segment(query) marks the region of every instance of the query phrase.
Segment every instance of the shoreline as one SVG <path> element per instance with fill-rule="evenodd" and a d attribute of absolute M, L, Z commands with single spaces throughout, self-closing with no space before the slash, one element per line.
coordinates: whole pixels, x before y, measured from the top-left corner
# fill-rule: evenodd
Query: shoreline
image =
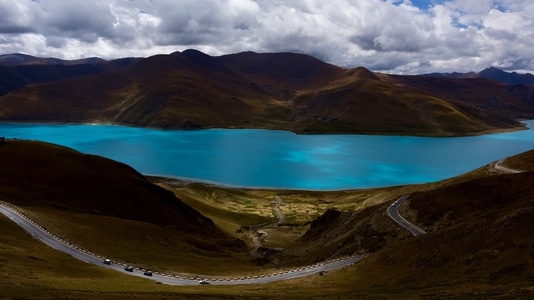
<path fill-rule="evenodd" d="M 402 176 L 390 177 L 395 179 L 389 180 L 381 179 L 380 173 L 380 169 L 374 168 L 373 173 L 369 176 L 359 174 L 360 170 L 352 168 L 350 173 L 346 179 L 336 181 L 333 179 L 310 177 L 311 179 L 302 183 L 298 177 L 290 177 L 290 179 L 272 180 L 251 180 L 245 181 L 233 180 L 229 177 L 213 176 L 209 176 L 201 177 L 205 173 L 192 172 L 183 172 L 178 169 L 174 170 L 139 166 L 135 167 L 136 161 L 124 161 L 117 157 L 106 152 L 99 154 L 93 151 L 85 152 L 103 156 L 123 162 L 136 168 L 142 176 L 153 177 L 161 177 L 168 181 L 172 180 L 174 185 L 184 185 L 197 183 L 215 187 L 248 190 L 308 191 L 319 192 L 333 192 L 394 187 L 409 185 L 430 183 L 448 178 L 455 174 L 442 174 L 445 176 L 424 176 L 416 177 L 420 173 L 412 172 L 413 176 Z M 31 140 L 46 140 L 46 135 L 32 135 L 31 133 L 40 128 L 57 135 L 57 131 L 63 128 L 68 129 L 70 125 L 66 125 L 59 123 L 50 126 L 46 125 L 42 127 L 34 123 L 3 123 L 13 125 L 4 127 L 7 139 L 18 139 L 19 136 L 28 138 Z M 72 143 L 67 143 L 66 146 L 75 149 L 79 149 L 75 145 L 85 135 L 94 132 L 94 136 L 99 137 L 99 132 L 106 131 L 108 127 L 113 133 L 123 127 L 127 132 L 131 131 L 134 127 L 130 127 L 113 124 L 111 126 L 101 123 L 88 123 L 84 124 L 74 123 L 73 131 L 77 125 L 82 126 L 75 130 L 83 136 L 71 136 Z M 151 129 L 141 127 L 137 127 L 133 141 L 137 141 L 144 147 L 148 142 Z M 381 144 L 375 146 L 384 148 L 385 145 L 391 148 L 391 151 L 387 152 L 390 158 L 400 151 L 395 147 L 398 144 Z M 330 142 L 320 146 L 330 147 L 330 143 L 338 141 L 338 136 L 321 135 Z M 499 156 L 492 155 L 491 159 L 485 159 L 481 164 L 502 158 L 501 156 L 517 154 L 510 151 Z M 244 133 L 248 134 L 261 135 L 268 132 L 264 130 L 255 132 L 256 129 L 247 129 Z M 455 139 L 434 138 L 441 143 L 456 143 Z M 525 120 L 523 124 L 526 128 L 530 127 L 534 127 L 534 120 Z M 462 169 L 461 172 L 467 171 L 466 166 L 471 165 L 467 161 L 457 165 Z M 123 136 L 119 135 L 112 135 L 113 141 L 118 142 L 122 141 Z M 201 163 L 196 165 L 196 167 L 212 168 L 214 165 L 205 165 Z M 351 138 L 359 139 L 358 135 L 346 135 L 346 138 L 353 139 Z M 416 149 L 412 149 L 405 155 L 410 155 L 420 150 Z M 529 129 L 515 132 L 526 132 L 527 136 L 531 136 Z M 347 162 L 358 161 L 353 157 L 349 157 Z M 176 135 L 187 131 L 175 130 Z M 298 136 L 285 132 L 284 136 L 290 135 L 297 138 Z M 405 164 L 410 160 L 405 157 L 403 163 Z M 55 143 L 65 145 L 59 139 Z M 22 130 L 28 134 L 19 133 L 18 129 Z M 501 140 L 499 136 L 489 138 Z M 372 158 L 366 158 L 370 162 L 375 162 Z M 428 168 L 428 162 L 421 167 Z M 174 136 L 173 130 L 167 134 Z M 494 134 L 502 134 L 506 135 L 506 133 L 494 132 Z M 273 145 L 274 139 L 266 147 Z M 278 170 L 284 169 L 284 166 L 280 165 Z M 180 167 L 182 168 L 188 168 L 187 164 Z M 158 130 L 151 131 L 159 135 Z M 523 133 L 513 134 L 512 135 L 518 135 L 523 136 Z M 385 136 L 377 136 L 375 137 L 379 139 Z M 220 151 L 220 147 L 212 150 Z M 303 173 L 302 178 L 308 178 Z M 262 172 L 259 170 L 254 170 L 254 172 Z M 380 161 L 375 163 L 380 166 Z M 408 136 L 400 139 L 408 138 L 412 138 Z M 144 158 L 138 157 L 139 161 Z M 400 138 L 397 136 L 391 136 L 395 138 Z M 227 129 L 220 129 L 224 132 Z M 192 146 L 184 145 L 187 148 Z M 186 175 L 193 175 L 191 178 Z M 206 130 L 206 134 L 211 134 Z M 195 178 L 195 174 L 200 176 Z M 229 131 L 228 134 L 234 134 Z M 139 154 L 134 151 L 137 156 Z M 177 158 L 183 160 L 183 158 Z M 472 167 L 478 167 L 478 165 Z"/>
<path fill-rule="evenodd" d="M 56 121 L 16 121 L 0 120 L 0 124 L 27 125 L 48 125 L 57 126 L 66 125 L 70 126 L 74 125 L 97 126 L 112 126 L 127 127 L 156 130 L 169 131 L 190 131 L 215 129 L 236 130 L 266 130 L 291 132 L 297 135 L 366 135 L 389 136 L 429 137 L 443 138 L 480 136 L 484 135 L 506 133 L 530 129 L 523 121 L 534 120 L 534 119 L 515 119 L 521 125 L 508 128 L 502 128 L 486 129 L 478 131 L 461 133 L 450 133 L 436 134 L 437 133 L 412 132 L 378 131 L 342 130 L 299 131 L 288 128 L 271 128 L 267 126 L 254 126 L 250 127 L 242 126 L 211 126 L 194 128 L 188 127 L 168 127 L 141 125 L 131 123 L 127 123 L 99 121 L 88 122 Z"/>
<path fill-rule="evenodd" d="M 411 185 L 419 185 L 418 183 L 410 184 L 387 186 L 380 187 L 358 188 L 337 189 L 321 190 L 306 189 L 290 188 L 270 187 L 250 186 L 242 186 L 229 184 L 213 181 L 200 179 L 175 176 L 158 174 L 141 174 L 149 179 L 159 180 L 172 181 L 171 185 L 172 184 L 183 186 L 190 184 L 200 184 L 205 186 L 218 188 L 225 189 L 248 190 L 261 191 L 284 191 L 307 192 L 325 193 L 334 192 L 344 192 L 391 188 L 401 187 Z"/>

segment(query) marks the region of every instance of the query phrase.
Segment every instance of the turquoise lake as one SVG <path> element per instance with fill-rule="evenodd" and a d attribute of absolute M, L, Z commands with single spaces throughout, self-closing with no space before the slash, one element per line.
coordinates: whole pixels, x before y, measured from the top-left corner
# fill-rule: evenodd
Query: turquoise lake
<path fill-rule="evenodd" d="M 100 155 L 128 164 L 143 174 L 168 176 L 233 186 L 317 190 L 333 190 L 367 188 L 431 182 L 456 176 L 502 158 L 534 149 L 534 120 L 525 121 L 530 130 L 471 137 L 440 138 L 400 136 L 352 135 L 298 135 L 285 131 L 246 129 L 164 130 L 107 125 L 0 124 L 0 137 L 45 141 L 66 146 L 84 153 Z"/>

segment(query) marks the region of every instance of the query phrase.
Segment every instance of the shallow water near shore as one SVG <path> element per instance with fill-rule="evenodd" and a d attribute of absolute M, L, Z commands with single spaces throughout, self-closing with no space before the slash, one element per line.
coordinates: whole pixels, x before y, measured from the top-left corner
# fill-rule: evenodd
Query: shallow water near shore
<path fill-rule="evenodd" d="M 524 121 L 530 129 L 514 132 L 468 137 L 440 138 L 426 137 L 337 134 L 299 135 L 286 131 L 247 129 L 163 130 L 112 125 L 0 124 L 0 137 L 37 140 L 63 145 L 85 153 L 100 155 L 128 164 L 144 174 L 183 178 L 239 187 L 316 190 L 334 190 L 368 188 L 432 182 L 456 176 L 502 158 L 534 149 L 534 120 Z"/>

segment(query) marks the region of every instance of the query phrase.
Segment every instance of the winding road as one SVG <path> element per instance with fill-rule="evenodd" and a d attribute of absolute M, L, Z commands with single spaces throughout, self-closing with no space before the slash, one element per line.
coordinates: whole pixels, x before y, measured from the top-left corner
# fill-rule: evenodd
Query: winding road
<path fill-rule="evenodd" d="M 273 205 L 273 212 L 275 216 L 276 216 L 278 220 L 276 224 L 280 225 L 284 223 L 285 221 L 285 216 L 281 209 L 280 210 L 280 205 L 283 203 L 281 197 L 279 196 L 275 196 L 275 201 Z"/>
<path fill-rule="evenodd" d="M 426 233 L 425 231 L 411 223 L 405 219 L 399 214 L 398 209 L 404 202 L 408 199 L 409 195 L 404 195 L 400 197 L 387 208 L 387 213 L 393 220 L 411 233 L 415 236 L 418 236 Z"/>
<path fill-rule="evenodd" d="M 131 273 L 125 270 L 126 265 L 112 261 L 110 265 L 102 263 L 105 258 L 95 254 L 86 251 L 55 236 L 13 208 L 4 203 L 0 203 L 0 212 L 25 230 L 35 238 L 52 247 L 82 261 L 102 267 L 115 270 L 124 274 L 150 279 L 162 283 L 172 285 L 198 285 L 200 279 L 208 279 L 210 284 L 219 285 L 256 284 L 266 283 L 284 280 L 317 274 L 321 272 L 329 271 L 349 266 L 363 259 L 366 256 L 353 256 L 324 262 L 291 270 L 278 272 L 277 273 L 254 276 L 227 278 L 229 277 L 202 276 L 186 277 L 163 274 L 157 272 L 153 272 L 152 276 L 143 275 L 146 270 L 134 269 Z"/>
<path fill-rule="evenodd" d="M 411 223 L 405 219 L 399 214 L 398 209 L 404 202 L 408 199 L 409 195 L 404 195 L 400 197 L 387 208 L 387 214 L 397 223 L 409 231 L 415 236 L 418 236 L 426 233 L 425 231 Z M 507 168 L 502 165 L 506 158 L 503 158 L 494 163 L 494 168 L 502 172 L 510 174 L 521 173 L 525 171 L 519 170 Z"/>
<path fill-rule="evenodd" d="M 494 165 L 494 168 L 503 172 L 512 174 L 517 173 L 521 173 L 525 171 L 519 170 L 511 169 L 503 166 L 502 164 L 506 158 L 498 160 Z"/>
<path fill-rule="evenodd" d="M 103 264 L 105 258 L 89 252 L 59 238 L 55 236 L 10 206 L 6 203 L 0 203 L 0 212 L 28 232 L 31 236 L 52 247 L 82 261 L 102 267 L 115 270 L 124 274 L 150 279 L 162 283 L 172 285 L 198 285 L 201 279 L 207 279 L 210 284 L 219 285 L 258 284 L 278 281 L 307 276 L 337 269 L 349 266 L 362 260 L 366 256 L 352 256 L 324 262 L 291 270 L 268 274 L 254 276 L 238 277 L 194 276 L 186 277 L 153 272 L 151 276 L 144 275 L 145 270 L 135 268 L 132 272 L 124 270 L 127 265 L 111 261 L 111 264 Z M 398 209 L 411 195 L 403 195 L 387 207 L 387 213 L 390 218 L 414 235 L 417 236 L 425 234 L 426 232 L 408 221 L 399 214 Z M 284 222 L 285 217 L 279 207 L 282 202 L 280 197 L 276 195 L 273 207 L 273 211 L 278 220 L 274 223 L 280 224 Z M 494 168 L 506 173 L 520 173 L 525 171 L 512 169 L 502 166 L 505 159 L 501 159 L 494 164 Z"/>

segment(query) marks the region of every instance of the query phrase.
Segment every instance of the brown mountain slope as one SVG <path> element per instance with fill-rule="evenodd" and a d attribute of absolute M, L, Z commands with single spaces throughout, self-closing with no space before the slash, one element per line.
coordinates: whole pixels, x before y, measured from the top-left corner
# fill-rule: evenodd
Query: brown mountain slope
<path fill-rule="evenodd" d="M 447 78 L 428 76 L 389 76 L 388 80 L 394 83 L 401 84 L 416 92 L 422 92 L 441 97 L 454 103 L 470 107 L 474 107 L 481 110 L 496 113 L 504 117 L 521 118 L 531 118 L 534 111 L 534 93 L 532 88 L 520 85 L 516 86 L 512 86 L 497 82 L 493 80 L 484 78 Z"/>
<path fill-rule="evenodd" d="M 187 50 L 169 55 L 158 55 L 144 59 L 125 68 L 84 77 L 44 84 L 27 85 L 0 98 L 0 120 L 38 122 L 103 122 L 169 128 L 243 127 L 284 129 L 299 132 L 336 132 L 429 135 L 459 135 L 478 134 L 499 129 L 516 129 L 522 127 L 513 118 L 534 116 L 534 105 L 530 96 L 534 88 L 512 89 L 491 81 L 465 83 L 459 79 L 441 78 L 429 83 L 415 76 L 397 77 L 373 73 L 363 68 L 347 70 L 325 63 L 310 56 L 290 53 L 260 54 L 248 52 L 218 57 L 212 57 L 195 50 Z"/>
<path fill-rule="evenodd" d="M 356 131 L 371 133 L 386 133 L 397 134 L 408 133 L 423 135 L 427 134 L 438 135 L 470 134 L 491 130 L 497 128 L 511 128 L 517 126 L 516 122 L 508 119 L 502 118 L 492 113 L 447 100 L 438 94 L 434 95 L 426 91 L 417 91 L 389 82 L 387 76 L 383 75 L 379 77 L 371 72 L 362 68 L 349 70 L 319 89 L 313 89 L 300 92 L 294 101 L 301 111 L 301 118 L 306 120 L 305 131 L 324 131 L 326 127 L 333 131 Z"/>
<path fill-rule="evenodd" d="M 417 224 L 422 225 L 430 233 L 417 238 L 409 238 L 391 247 L 386 247 L 364 266 L 368 271 L 367 275 L 369 280 L 378 279 L 385 286 L 412 286 L 413 290 L 428 289 L 440 290 L 449 293 L 459 292 L 470 293 L 483 291 L 502 295 L 509 294 L 509 298 L 518 299 L 532 293 L 532 280 L 534 276 L 534 203 L 533 193 L 534 173 L 527 173 L 498 176 L 437 190 L 433 192 L 414 196 L 410 203 L 410 209 L 417 210 Z"/>
<path fill-rule="evenodd" d="M 474 299 L 477 294 L 482 294 L 484 299 L 489 295 L 510 294 L 510 298 L 530 294 L 534 277 L 534 163 L 534 150 L 505 160 L 506 166 L 520 166 L 527 172 L 516 174 L 501 174 L 486 171 L 492 167 L 483 168 L 455 179 L 436 184 L 436 188 L 412 194 L 407 203 L 400 208 L 401 214 L 409 220 L 427 231 L 425 235 L 414 237 L 389 219 L 385 212 L 389 202 L 354 213 L 330 211 L 312 223 L 310 229 L 302 238 L 303 246 L 288 250 L 284 259 L 297 259 L 301 253 L 307 253 L 311 257 L 326 257 L 333 255 L 367 251 L 373 253 L 344 275 L 353 283 L 353 291 L 372 290 L 378 295 L 382 292 L 403 295 L 426 295 L 430 297 L 441 295 L 470 294 Z"/>
<path fill-rule="evenodd" d="M 28 84 L 37 83 L 46 83 L 64 80 L 119 69 L 132 64 L 141 59 L 137 58 L 126 58 L 107 61 L 102 59 L 94 58 L 75 60 L 63 60 L 51 58 L 41 58 L 18 54 L 12 54 L 8 55 L 0 55 L 0 97 L 15 89 Z"/>
<path fill-rule="evenodd" d="M 313 57 L 306 55 L 290 53 L 268 53 L 264 54 L 251 52 L 244 52 L 237 54 L 227 55 L 216 58 L 219 61 L 229 66 L 251 81 L 253 85 L 262 87 L 262 89 L 267 90 L 274 96 L 287 100 L 292 99 L 297 91 L 310 88 L 316 88 L 334 79 L 345 71 L 344 69 L 336 66 L 325 63 Z"/>
<path fill-rule="evenodd" d="M 98 65 L 82 64 L 77 65 L 25 65 L 9 67 L 4 67 L 0 66 L 0 97 L 15 89 L 31 83 L 44 83 L 58 81 L 102 72 L 105 70 Z"/>
<path fill-rule="evenodd" d="M 146 126 L 169 127 L 203 127 L 226 126 L 230 124 L 239 125 L 262 114 L 264 108 L 262 101 L 268 101 L 263 92 L 259 91 L 244 80 L 240 80 L 238 75 L 221 65 L 213 63 L 213 58 L 193 50 L 171 55 L 159 55 L 144 60 L 127 68 L 98 75 L 41 85 L 29 85 L 2 98 L 0 106 L 4 119 L 32 121 L 109 122 Z M 265 108 L 272 108 L 272 103 Z"/>
<path fill-rule="evenodd" d="M 2 96 L 17 88 L 22 86 L 28 83 L 26 79 L 20 74 L 13 72 L 12 68 L 0 66 L 0 96 Z"/>
<path fill-rule="evenodd" d="M 0 175 L 0 199 L 21 206 L 53 207 L 59 210 L 93 214 L 151 223 L 187 232 L 196 232 L 200 235 L 216 237 L 225 237 L 212 222 L 185 204 L 172 193 L 151 183 L 129 166 L 98 156 L 86 155 L 64 147 L 38 142 L 9 140 L 4 144 L 0 144 L 0 164 L 2 168 Z"/>
<path fill-rule="evenodd" d="M 171 270 L 199 274 L 219 274 L 220 270 L 251 269 L 256 267 L 249 262 L 248 248 L 244 242 L 226 234 L 209 219 L 205 217 L 178 198 L 171 192 L 153 184 L 129 166 L 98 156 L 86 155 L 64 147 L 40 142 L 9 140 L 0 145 L 0 163 L 2 167 L 0 174 L 0 199 L 20 209 L 41 225 L 49 229 L 55 234 L 89 251 L 135 266 L 162 272 Z"/>

